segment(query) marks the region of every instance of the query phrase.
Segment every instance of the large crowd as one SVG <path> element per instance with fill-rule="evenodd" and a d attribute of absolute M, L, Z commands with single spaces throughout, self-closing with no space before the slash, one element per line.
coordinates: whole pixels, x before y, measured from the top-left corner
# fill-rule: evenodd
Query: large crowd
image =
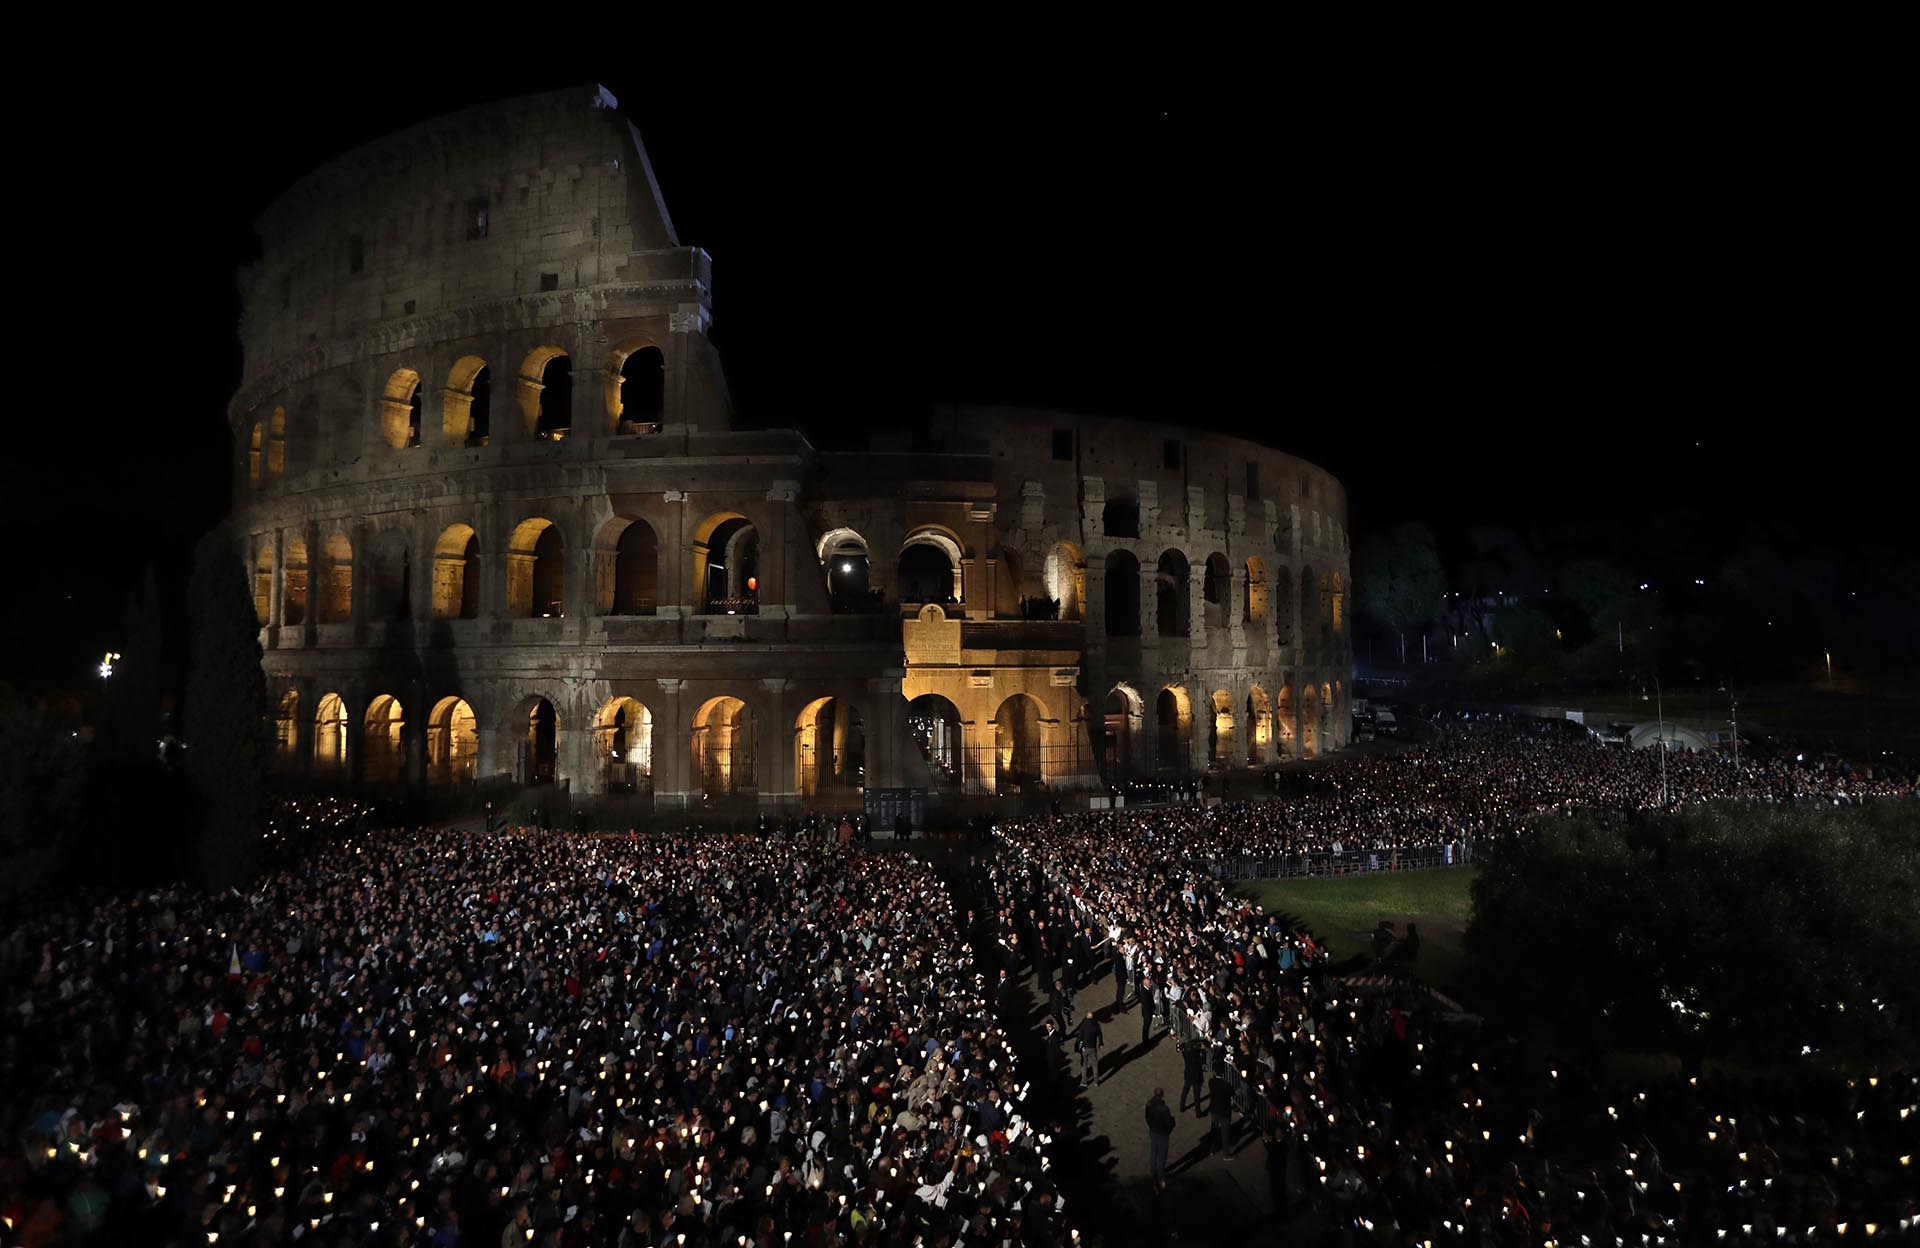
<path fill-rule="evenodd" d="M 1263 800 L 1198 805 L 1182 804 L 1071 816 L 1090 836 L 1137 835 L 1171 845 L 1198 859 L 1231 855 L 1370 854 L 1384 863 L 1396 851 L 1466 846 L 1518 833 L 1540 814 L 1580 809 L 1643 810 L 1730 798 L 1780 803 L 1807 801 L 1847 803 L 1872 798 L 1913 798 L 1914 776 L 1891 766 L 1875 769 L 1790 755 L 1743 758 L 1739 765 L 1720 755 L 1672 751 L 1662 765 L 1659 751 L 1605 745 L 1568 735 L 1558 727 L 1484 717 L 1470 721 L 1439 721 L 1429 741 L 1394 754 L 1340 758 L 1297 789 Z"/>
<path fill-rule="evenodd" d="M 1482 726 L 1397 757 L 1338 763 L 1326 791 L 1268 803 L 1094 813 L 1001 824 L 1001 856 L 989 870 L 1001 955 L 1057 998 L 1111 973 L 1117 1003 L 1138 1014 L 1142 1047 L 1172 1032 L 1182 1042 L 1195 1106 L 1205 1085 L 1217 1135 L 1252 1134 L 1270 1149 L 1274 1205 L 1319 1227 L 1330 1242 L 1625 1245 L 1825 1242 L 1837 1235 L 1920 1236 L 1920 1189 L 1911 1161 L 1920 1148 L 1920 1086 L 1910 1072 L 1808 1079 L 1769 1089 L 1692 1074 L 1614 1091 L 1594 1067 L 1530 1069 L 1517 1048 L 1452 1019 L 1449 1002 L 1412 993 L 1383 994 L 1330 974 L 1326 950 L 1199 870 L 1195 853 L 1280 844 L 1291 851 L 1341 838 L 1385 846 L 1417 843 L 1417 838 L 1506 834 L 1536 812 L 1575 805 L 1634 809 L 1658 804 L 1658 779 L 1641 755 L 1524 730 Z M 1766 801 L 1870 793 L 1912 799 L 1908 779 L 1810 768 L 1802 761 L 1732 764 L 1669 758 L 1669 801 L 1690 802 L 1738 790 Z M 1164 1178 L 1164 1144 L 1154 1150 L 1155 1178 Z"/>
<path fill-rule="evenodd" d="M 1046 1127 L 1022 1117 L 1023 1084 L 941 883 L 910 856 L 777 838 L 679 835 L 595 839 L 418 831 L 348 832 L 244 894 L 169 890 L 99 902 L 17 925 L 0 942 L 0 980 L 6 984 L 0 1108 L 12 1147 L 0 1167 L 6 1242 L 121 1244 L 416 1244 L 447 1248 L 828 1244 L 1070 1243 L 1050 1173 Z"/>
<path fill-rule="evenodd" d="M 294 848 L 245 892 L 173 888 L 54 906 L 0 928 L 0 1113 L 11 1146 L 0 1158 L 0 1244 L 411 1245 L 451 1248 L 1073 1244 L 1050 1144 L 1003 1024 L 1013 1014 L 1010 978 L 990 991 L 969 937 L 995 942 L 1003 966 L 1038 976 L 1050 1049 L 1032 1076 L 1052 1083 L 1077 1038 L 1084 1078 L 1098 1081 L 1099 1022 L 1073 1010 L 1072 992 L 1109 973 L 1147 1043 L 1178 1035 L 1196 1108 L 1204 1079 L 1221 1140 L 1251 1131 L 1277 1156 L 1275 1202 L 1350 1243 L 1705 1243 L 1710 1229 L 1765 1243 L 1920 1230 L 1910 1158 L 1920 1147 L 1920 1090 L 1908 1073 L 1842 1078 L 1761 1092 L 1696 1076 L 1611 1095 L 1591 1070 L 1528 1071 L 1514 1049 L 1452 1024 L 1435 1006 L 1343 987 L 1314 938 L 1230 894 L 1198 868 L 1206 854 L 1361 846 L 1381 851 L 1509 834 L 1541 810 L 1658 805 L 1657 759 L 1505 725 L 1476 722 L 1394 757 L 1341 760 L 1304 791 L 1266 802 L 1095 812 L 1005 823 L 978 876 L 989 910 L 963 924 L 943 883 L 907 853 L 868 851 L 862 822 L 813 819 L 743 837 L 689 833 L 601 837 L 376 828 L 384 813 L 343 800 L 277 806 L 269 838 Z M 1672 756 L 1663 797 L 1681 803 L 1737 792 L 1764 801 L 1914 795 L 1910 778 L 1779 759 L 1728 763 Z"/>

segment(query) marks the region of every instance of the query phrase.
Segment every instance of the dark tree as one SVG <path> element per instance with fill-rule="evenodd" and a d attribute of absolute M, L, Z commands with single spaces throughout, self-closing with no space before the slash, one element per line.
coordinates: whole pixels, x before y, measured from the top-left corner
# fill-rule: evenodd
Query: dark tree
<path fill-rule="evenodd" d="M 1920 845 L 1913 837 L 1913 807 L 1906 803 L 1853 807 L 1778 807 L 1726 802 L 1666 815 L 1593 814 L 1542 820 L 1531 833 L 1499 847 L 1483 860 L 1467 940 L 1483 990 L 1527 1017 L 1588 1043 L 1729 1057 L 1768 1066 L 1798 1061 L 1804 1052 L 1849 1064 L 1911 1061 L 1920 1045 L 1920 978 L 1912 974 L 1913 949 L 1920 948 Z"/>
<path fill-rule="evenodd" d="M 30 892 L 54 878 L 72 851 L 81 823 L 87 759 L 80 743 L 36 709 L 0 695 L 0 891 Z"/>
<path fill-rule="evenodd" d="M 190 657 L 185 722 L 188 768 L 196 796 L 199 816 L 195 838 L 199 875 L 213 885 L 231 884 L 248 874 L 260 845 L 260 791 L 266 755 L 264 720 L 266 697 L 256 616 L 242 564 L 227 533 L 216 529 L 197 546 L 190 588 Z"/>
<path fill-rule="evenodd" d="M 1354 579 L 1359 608 L 1397 640 L 1439 616 L 1447 580 L 1430 531 L 1423 525 L 1407 522 L 1380 536 L 1365 538 L 1354 552 Z"/>

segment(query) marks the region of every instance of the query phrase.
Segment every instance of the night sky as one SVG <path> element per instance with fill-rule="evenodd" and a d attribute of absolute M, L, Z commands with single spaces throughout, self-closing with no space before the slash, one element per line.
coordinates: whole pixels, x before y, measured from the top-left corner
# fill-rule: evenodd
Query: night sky
<path fill-rule="evenodd" d="M 716 329 L 741 425 L 798 425 L 826 446 L 854 431 L 912 422 L 951 400 L 1035 403 L 1237 431 L 1324 464 L 1348 483 L 1356 529 L 1419 517 L 1452 543 L 1472 524 L 1587 526 L 1632 564 L 1656 514 L 1687 512 L 1727 531 L 1758 520 L 1844 547 L 1862 530 L 1911 552 L 1912 363 L 1910 139 L 1871 82 L 1775 78 L 1678 88 L 1634 76 L 1488 85 L 1343 82 L 1338 89 L 1229 95 L 1130 83 L 1068 95 L 951 79 L 869 93 L 672 83 L 613 64 L 524 77 L 305 71 L 297 94 L 234 77 L 141 75 L 58 105 L 68 125 L 100 139 L 33 152 L 35 192 L 62 206 L 20 250 L 38 341 L 20 342 L 33 382 L 13 420 L 36 434 L 11 460 L 8 531 L 33 588 L 7 613 L 4 681 L 36 689 L 73 683 L 117 636 L 124 597 L 149 559 L 183 586 L 192 541 L 224 513 L 230 493 L 225 405 L 239 379 L 233 270 L 250 257 L 253 218 L 300 174 L 358 144 L 466 104 L 600 79 L 639 126 L 682 240 L 714 255 Z"/>

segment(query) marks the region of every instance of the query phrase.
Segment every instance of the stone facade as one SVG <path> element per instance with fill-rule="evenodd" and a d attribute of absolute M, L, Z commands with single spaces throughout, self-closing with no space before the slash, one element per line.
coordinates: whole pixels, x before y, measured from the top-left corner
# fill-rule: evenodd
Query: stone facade
<path fill-rule="evenodd" d="M 1349 574 L 1344 489 L 1323 470 L 1257 444 L 1180 427 L 1000 408 L 949 410 L 910 448 L 823 454 L 796 432 L 733 430 L 724 379 L 711 343 L 710 258 L 678 241 L 637 135 L 602 89 L 581 87 L 447 116 L 351 153 L 304 179 L 261 218 L 262 259 L 242 273 L 245 375 L 229 410 L 237 447 L 235 527 L 254 586 L 283 767 L 376 784 L 455 784 L 493 775 L 593 792 L 649 792 L 663 805 L 733 797 L 777 805 L 855 800 L 863 785 L 991 792 L 1071 789 L 1155 772 L 1258 765 L 1345 744 L 1351 648 L 1344 617 Z"/>

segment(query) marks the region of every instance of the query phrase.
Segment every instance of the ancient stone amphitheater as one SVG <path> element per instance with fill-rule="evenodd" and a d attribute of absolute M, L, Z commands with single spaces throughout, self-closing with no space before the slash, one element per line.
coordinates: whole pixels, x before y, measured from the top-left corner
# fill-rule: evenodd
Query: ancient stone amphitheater
<path fill-rule="evenodd" d="M 242 273 L 244 378 L 228 412 L 238 448 L 233 532 L 252 579 L 282 770 L 369 786 L 446 786 L 499 777 L 583 795 L 648 793 L 659 806 L 730 800 L 788 807 L 855 802 L 863 792 L 1060 793 L 1159 774 L 1248 767 L 1338 748 L 1348 738 L 1347 519 L 1343 486 L 1314 465 L 1249 441 L 1197 431 L 1203 412 L 1163 425 L 1005 408 L 943 410 L 912 436 L 881 435 L 860 452 L 823 453 L 795 430 L 735 430 L 711 328 L 710 256 L 679 241 L 637 133 L 604 89 L 584 86 L 444 116 L 347 154 L 300 181 L 260 218 L 261 258 Z"/>

